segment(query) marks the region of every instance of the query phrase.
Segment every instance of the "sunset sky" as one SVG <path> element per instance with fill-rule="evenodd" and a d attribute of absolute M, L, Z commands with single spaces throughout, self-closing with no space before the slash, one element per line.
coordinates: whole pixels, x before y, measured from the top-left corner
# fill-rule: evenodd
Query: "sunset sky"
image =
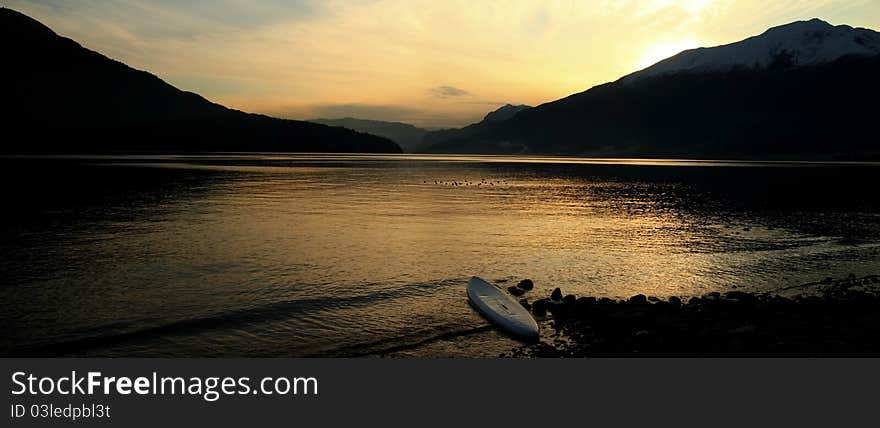
<path fill-rule="evenodd" d="M 234 108 L 296 119 L 350 116 L 369 119 L 400 121 L 428 127 L 459 126 L 479 120 L 485 113 L 506 103 L 538 105 L 610 81 L 687 48 L 731 43 L 781 24 L 816 17 L 833 23 L 880 29 L 880 0 L 757 0 L 533 1 L 295 0 L 228 0 L 192 2 L 132 0 L 12 1 L 3 4 L 40 20 L 60 34 L 136 68 L 148 70 L 180 88 L 197 92 L 212 100 Z"/>

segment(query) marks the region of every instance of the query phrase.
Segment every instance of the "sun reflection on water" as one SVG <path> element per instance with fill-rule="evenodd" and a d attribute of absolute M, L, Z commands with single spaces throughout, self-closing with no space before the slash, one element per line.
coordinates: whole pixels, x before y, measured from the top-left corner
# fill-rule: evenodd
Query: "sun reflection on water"
<path fill-rule="evenodd" d="M 671 160 L 564 160 L 453 156 L 449 157 L 329 155 L 78 159 L 66 185 L 76 188 L 77 200 L 44 207 L 30 202 L 35 211 L 12 227 L 2 263 L 15 287 L 1 288 L 3 319 L 20 320 L 6 341 L 28 341 L 36 329 L 66 338 L 137 331 L 160 326 L 174 337 L 162 352 L 194 355 L 210 348 L 223 355 L 305 355 L 363 342 L 392 341 L 478 327 L 482 323 L 462 301 L 464 280 L 474 274 L 496 281 L 532 278 L 537 286 L 529 298 L 545 296 L 555 287 L 579 295 L 626 297 L 639 293 L 658 296 L 693 295 L 730 288 L 765 290 L 878 267 L 880 256 L 880 207 L 869 197 L 844 192 L 839 184 L 872 176 L 875 165 L 759 163 Z M 150 335 L 112 348 L 124 355 L 156 355 Z M 37 191 L 49 205 L 74 192 L 50 185 Z M 92 173 L 100 186 L 77 182 Z M 117 178 L 113 184 L 103 179 L 110 170 Z M 104 189 L 109 183 L 120 186 L 118 192 Z"/>

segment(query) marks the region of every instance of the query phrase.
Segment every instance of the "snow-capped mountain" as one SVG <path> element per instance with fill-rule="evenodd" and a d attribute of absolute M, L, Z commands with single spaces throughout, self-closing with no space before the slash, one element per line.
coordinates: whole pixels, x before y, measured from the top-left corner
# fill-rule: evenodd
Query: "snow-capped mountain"
<path fill-rule="evenodd" d="M 720 46 L 687 50 L 657 63 L 647 68 L 624 77 L 621 82 L 632 82 L 645 77 L 685 72 L 694 73 L 717 71 L 728 71 L 735 68 L 764 69 L 776 67 L 793 67 L 814 65 L 832 62 L 845 56 L 872 56 L 880 54 L 880 33 L 869 29 L 840 25 L 834 26 L 818 18 L 807 21 L 799 21 L 771 28 L 760 34 L 735 43 Z"/>
<path fill-rule="evenodd" d="M 774 27 L 757 36 L 730 45 L 686 51 L 628 77 L 519 112 L 511 118 L 453 136 L 437 144 L 426 146 L 426 151 L 464 153 L 531 153 L 559 155 L 712 159 L 815 159 L 880 160 L 880 146 L 876 138 L 877 101 L 880 97 L 880 32 L 843 26 L 832 26 L 818 19 Z"/>

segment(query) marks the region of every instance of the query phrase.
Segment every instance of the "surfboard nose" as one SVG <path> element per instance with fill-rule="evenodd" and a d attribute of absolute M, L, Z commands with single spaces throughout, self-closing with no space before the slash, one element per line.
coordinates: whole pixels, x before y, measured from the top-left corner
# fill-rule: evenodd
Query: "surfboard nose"
<path fill-rule="evenodd" d="M 515 299 L 499 288 L 478 277 L 474 276 L 469 280 L 467 290 L 469 302 L 482 316 L 495 325 L 501 330 L 515 337 L 528 340 L 533 340 L 539 337 L 539 329 L 536 322 L 529 312 Z"/>

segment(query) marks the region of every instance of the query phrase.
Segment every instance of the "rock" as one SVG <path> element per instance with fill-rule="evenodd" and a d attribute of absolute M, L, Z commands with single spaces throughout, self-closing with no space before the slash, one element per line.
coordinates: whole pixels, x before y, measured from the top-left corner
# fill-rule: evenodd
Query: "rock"
<path fill-rule="evenodd" d="M 551 294 L 550 299 L 556 301 L 561 301 L 563 296 L 560 288 L 556 287 Z"/>
<path fill-rule="evenodd" d="M 542 316 L 546 315 L 549 303 L 546 299 L 540 299 L 533 302 L 532 307 L 532 313 L 538 316 Z"/>
<path fill-rule="evenodd" d="M 528 291 L 532 290 L 534 287 L 533 281 L 530 279 L 524 279 L 517 284 L 517 287 L 523 290 Z"/>
<path fill-rule="evenodd" d="M 748 293 L 740 291 L 731 291 L 726 293 L 725 294 L 725 298 L 731 300 L 741 301 L 743 302 L 747 301 L 754 300 L 754 296 Z"/>
<path fill-rule="evenodd" d="M 658 308 L 658 309 L 662 308 L 666 309 L 665 308 L 671 305 L 666 301 L 657 299 L 659 300 L 657 301 L 652 304 Z"/>
<path fill-rule="evenodd" d="M 658 297 L 654 296 L 648 296 L 647 299 L 650 302 L 658 302 L 661 300 Z"/>
<path fill-rule="evenodd" d="M 514 286 L 510 286 L 506 288 L 508 289 L 507 290 L 511 295 L 516 296 L 522 296 L 525 292 L 522 290 Z"/>
<path fill-rule="evenodd" d="M 579 316 L 584 317 L 588 315 L 596 306 L 596 299 L 593 297 L 581 297 L 577 298 L 573 306 L 574 308 L 574 312 Z"/>
<path fill-rule="evenodd" d="M 583 309 L 591 307 L 597 305 L 597 299 L 594 297 L 581 297 L 576 299 L 575 306 L 579 309 Z"/>
<path fill-rule="evenodd" d="M 548 311 L 557 319 L 563 319 L 567 318 L 574 313 L 574 301 L 570 299 L 569 300 L 557 301 L 551 301 L 548 307 Z"/>
<path fill-rule="evenodd" d="M 722 356 L 754 355 L 763 356 L 846 355 L 857 350 L 875 350 L 880 331 L 876 321 L 880 299 L 874 290 L 866 291 L 848 287 L 834 287 L 824 294 L 787 297 L 749 292 L 741 285 L 741 291 L 727 290 L 692 298 L 670 296 L 668 301 L 639 296 L 620 301 L 602 298 L 564 296 L 553 302 L 546 298 L 532 303 L 531 311 L 537 315 L 552 314 L 552 323 L 546 323 L 547 318 L 540 318 L 545 332 L 557 331 L 544 336 L 552 341 L 545 356 L 588 356 L 653 355 Z M 857 277 L 858 281 L 877 276 Z M 534 352 L 522 354 L 536 356 Z"/>
<path fill-rule="evenodd" d="M 531 310 L 532 307 L 529 303 L 527 299 L 520 299 L 519 302 L 526 310 Z"/>
<path fill-rule="evenodd" d="M 630 304 L 631 303 L 638 304 L 642 304 L 647 303 L 647 299 L 645 295 L 641 294 L 640 294 L 633 296 L 628 300 Z"/>

